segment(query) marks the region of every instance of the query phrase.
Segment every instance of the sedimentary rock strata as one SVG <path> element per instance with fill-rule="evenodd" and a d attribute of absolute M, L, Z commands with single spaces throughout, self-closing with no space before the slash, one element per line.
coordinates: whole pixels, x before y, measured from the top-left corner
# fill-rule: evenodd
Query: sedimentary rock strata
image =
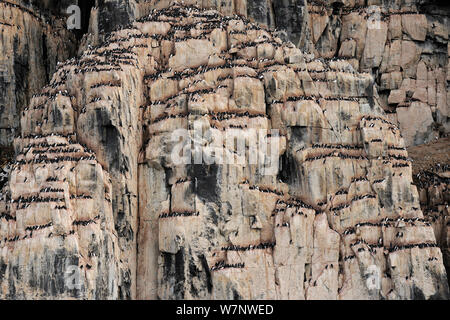
<path fill-rule="evenodd" d="M 0 5 L 0 146 L 9 146 L 20 127 L 20 114 L 25 106 L 27 106 L 33 94 L 37 93 L 49 81 L 58 61 L 65 60 L 75 53 L 76 45 L 75 37 L 66 28 L 65 20 L 55 18 L 38 10 L 16 2 L 1 0 Z"/>
<path fill-rule="evenodd" d="M 202 10 L 194 6 L 175 6 L 154 12 L 107 36 L 103 44 L 88 48 L 79 58 L 60 63 L 48 86 L 35 95 L 21 117 L 21 132 L 14 142 L 16 154 L 1 192 L 0 211 L 0 298 L 206 299 L 448 299 L 449 291 L 442 253 L 431 225 L 424 219 L 405 146 L 398 127 L 383 110 L 371 73 L 358 73 L 349 61 L 315 59 L 262 27 L 238 16 L 224 16 L 213 10 Z M 201 161 L 179 162 L 180 142 L 173 137 L 176 133 L 184 133 L 193 159 L 202 155 Z M 264 132 L 255 149 L 250 148 L 254 132 Z M 74 287 L 66 284 L 71 272 L 79 277 Z M 223 155 L 224 162 L 204 160 L 209 155 Z M 231 132 L 233 144 L 224 143 Z M 244 152 L 237 147 L 244 141 Z"/>
<path fill-rule="evenodd" d="M 449 133 L 449 112 L 447 76 L 448 70 L 448 56 L 449 6 L 441 2 L 417 0 L 413 1 L 330 1 L 326 0 L 304 1 L 270 1 L 250 0 L 246 1 L 187 1 L 187 3 L 218 10 L 225 15 L 237 14 L 269 27 L 279 29 L 278 35 L 285 40 L 289 40 L 302 49 L 325 59 L 344 59 L 351 63 L 357 71 L 370 73 L 374 76 L 380 96 L 380 104 L 389 115 L 389 118 L 401 128 L 407 146 L 423 144 Z M 122 25 L 132 16 L 137 17 L 144 16 L 154 8 L 165 8 L 175 1 L 167 0 L 145 2 L 122 1 L 117 10 L 128 19 L 119 19 L 117 24 Z M 104 10 L 103 19 L 113 20 L 110 14 Z M 97 17 L 90 22 L 99 25 Z M 127 5 L 137 10 L 127 9 Z"/>
<path fill-rule="evenodd" d="M 226 16 L 236 14 L 277 30 L 276 35 L 283 40 L 289 40 L 306 52 L 310 52 L 325 59 L 345 59 L 358 71 L 371 73 L 377 85 L 381 105 L 392 122 L 397 124 L 402 131 L 407 146 L 423 144 L 449 133 L 448 70 L 448 55 L 449 6 L 441 1 L 424 0 L 404 1 L 342 1 L 316 0 L 312 1 L 294 0 L 287 1 L 257 0 L 212 1 L 186 0 L 185 4 L 191 4 L 208 9 L 215 9 Z M 4 16 L 4 22 L 0 23 L 5 39 L 0 49 L 9 58 L 0 62 L 0 70 L 3 74 L 5 88 L 0 105 L 4 109 L 0 126 L 2 134 L 0 145 L 8 145 L 18 130 L 20 113 L 28 103 L 31 96 L 51 78 L 56 62 L 72 57 L 77 50 L 81 54 L 89 45 L 98 46 L 104 39 L 104 34 L 125 26 L 136 19 L 147 15 L 154 9 L 161 9 L 173 4 L 174 0 L 149 1 L 135 0 L 77 1 L 43 1 L 1 0 L 2 7 L 6 6 L 5 13 L 12 11 L 14 17 Z M 71 32 L 63 31 L 68 15 L 66 11 L 69 5 L 79 5 L 81 10 L 82 29 Z M 18 21 L 23 17 L 35 17 L 34 21 L 23 20 L 34 32 L 21 32 L 19 28 L 26 28 Z M 40 26 L 43 14 L 49 24 Z M 14 36 L 20 45 L 14 48 Z M 74 34 L 79 37 L 84 35 L 80 41 L 74 38 Z"/>
<path fill-rule="evenodd" d="M 330 5 L 330 1 L 308 1 L 309 27 L 314 52 L 325 58 L 347 59 L 360 72 L 370 72 L 376 80 L 381 104 L 393 122 L 398 123 L 403 134 L 407 146 L 417 145 L 429 142 L 438 137 L 449 133 L 449 110 L 447 76 L 448 70 L 448 49 L 449 11 L 448 5 L 434 1 L 368 1 L 333 1 L 334 7 Z"/>

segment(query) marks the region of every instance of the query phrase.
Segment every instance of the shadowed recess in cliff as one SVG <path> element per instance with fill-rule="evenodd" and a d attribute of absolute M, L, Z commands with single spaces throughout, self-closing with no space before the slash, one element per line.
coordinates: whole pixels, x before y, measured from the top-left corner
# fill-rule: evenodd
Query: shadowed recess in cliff
<path fill-rule="evenodd" d="M 92 9 L 95 5 L 95 0 L 81 0 L 78 5 L 79 5 L 81 12 L 81 29 L 79 30 L 75 30 L 78 39 L 82 39 L 83 35 L 87 34 L 89 30 L 89 26 L 91 15 L 91 11 Z"/>
<path fill-rule="evenodd" d="M 218 189 L 218 165 L 193 164 L 189 166 L 190 177 L 194 183 L 194 191 L 197 196 L 204 201 L 217 202 L 219 201 L 218 192 L 217 187 Z"/>
<path fill-rule="evenodd" d="M 107 0 L 98 0 L 99 14 L 98 12 L 99 26 L 99 30 L 106 33 L 110 32 L 116 28 L 116 26 L 124 26 L 130 23 L 134 17 L 131 6 L 129 1 Z"/>

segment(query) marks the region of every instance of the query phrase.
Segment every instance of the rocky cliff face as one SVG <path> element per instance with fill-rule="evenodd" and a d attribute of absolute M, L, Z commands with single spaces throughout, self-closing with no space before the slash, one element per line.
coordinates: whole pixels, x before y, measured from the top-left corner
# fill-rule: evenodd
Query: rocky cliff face
<path fill-rule="evenodd" d="M 75 38 L 66 28 L 65 20 L 55 19 L 51 16 L 40 11 L 24 5 L 0 0 L 0 138 L 0 145 L 4 146 L 10 144 L 15 134 L 20 128 L 20 115 L 22 111 L 28 104 L 33 94 L 37 93 L 49 81 L 58 61 L 63 61 L 70 57 L 76 50 Z"/>
<path fill-rule="evenodd" d="M 423 1 L 370 1 L 366 3 L 351 1 L 344 1 L 332 10 L 323 2 L 314 0 L 309 7 L 311 39 L 314 44 L 314 52 L 323 57 L 339 57 L 347 59 L 361 72 L 370 72 L 376 80 L 382 106 L 392 121 L 399 124 L 408 146 L 426 143 L 440 136 L 445 136 L 449 131 L 449 111 L 447 99 L 448 91 L 447 81 L 448 77 L 448 55 L 449 6 L 441 2 Z"/>
<path fill-rule="evenodd" d="M 448 39 L 450 7 L 443 1 L 421 0 L 404 1 L 400 0 L 385 1 L 381 0 L 318 0 L 314 1 L 296 0 L 283 1 L 261 0 L 230 0 L 224 1 L 188 0 L 184 2 L 208 9 L 215 9 L 225 15 L 238 14 L 253 21 L 279 30 L 276 34 L 283 40 L 289 40 L 306 52 L 313 52 L 318 59 L 347 59 L 357 71 L 371 73 L 375 80 L 380 98 L 380 104 L 392 122 L 398 124 L 402 131 L 407 146 L 419 145 L 449 134 L 448 69 L 449 52 Z M 0 145 L 8 145 L 19 128 L 19 114 L 28 104 L 31 96 L 51 78 L 57 61 L 63 61 L 74 55 L 77 50 L 80 54 L 90 45 L 99 45 L 104 39 L 104 34 L 149 14 L 151 10 L 165 8 L 172 4 L 173 0 L 152 1 L 132 0 L 44 1 L 11 1 L 1 0 L 5 13 L 14 15 L 4 16 L 2 49 L 7 60 L 0 62 L 3 87 L 0 106 L 3 110 L 0 125 L 1 132 Z M 66 8 L 71 4 L 80 4 L 83 30 L 76 32 L 77 36 L 85 35 L 79 44 L 65 28 Z M 19 21 L 22 16 L 34 17 L 34 21 L 25 22 L 32 32 L 20 31 L 23 26 Z"/>
<path fill-rule="evenodd" d="M 443 258 L 436 232 L 420 208 L 420 197 L 412 178 L 412 169 L 398 125 L 386 113 L 371 72 L 358 72 L 352 61 L 314 58 L 262 27 L 238 16 L 226 17 L 214 10 L 174 6 L 156 11 L 106 36 L 103 44 L 87 48 L 80 57 L 58 64 L 49 84 L 33 97 L 20 118 L 20 133 L 14 141 L 15 158 L 0 177 L 0 298 L 197 299 L 449 299 L 449 291 Z M 180 144 L 173 136 L 181 129 L 195 158 L 201 151 L 224 156 L 224 161 L 179 162 Z M 254 132 L 262 133 L 255 150 L 251 148 Z M 235 143 L 225 143 L 230 132 Z"/>
<path fill-rule="evenodd" d="M 355 0 L 351 1 L 331 0 L 306 1 L 302 0 L 278 1 L 265 0 L 213 1 L 193 1 L 186 2 L 206 8 L 214 8 L 226 15 L 238 14 L 266 26 L 279 29 L 278 35 L 284 40 L 289 40 L 302 49 L 314 53 L 316 57 L 344 59 L 348 60 L 357 71 L 371 73 L 375 80 L 380 97 L 380 103 L 391 121 L 400 125 L 407 146 L 418 145 L 429 142 L 436 138 L 446 136 L 449 132 L 448 73 L 449 58 L 448 39 L 450 6 L 441 1 L 427 1 L 423 0 L 409 1 Z M 98 18 L 91 19 L 93 26 L 92 30 L 111 30 L 113 21 L 122 25 L 136 17 L 145 16 L 152 8 L 164 8 L 174 2 L 170 0 L 164 1 L 112 1 L 105 8 L 116 8 L 116 10 L 102 9 L 95 11 Z M 98 35 L 91 40 L 98 44 Z"/>

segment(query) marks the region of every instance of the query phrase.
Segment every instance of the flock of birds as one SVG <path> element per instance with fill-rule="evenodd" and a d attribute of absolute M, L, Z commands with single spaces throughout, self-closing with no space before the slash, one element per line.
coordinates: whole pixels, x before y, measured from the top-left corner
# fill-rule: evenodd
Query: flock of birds
<path fill-rule="evenodd" d="M 72 225 L 77 226 L 87 226 L 94 223 L 95 225 L 96 221 L 96 220 L 100 219 L 100 215 L 98 215 L 94 217 L 94 218 L 86 220 L 77 220 L 73 221 Z"/>
<path fill-rule="evenodd" d="M 197 211 L 182 211 L 184 212 L 179 212 L 161 213 L 159 216 L 160 219 L 168 218 L 181 217 L 187 217 L 198 216 L 201 214 Z"/>
<path fill-rule="evenodd" d="M 263 193 L 270 193 L 274 194 L 278 196 L 284 196 L 285 194 L 283 192 L 266 187 L 260 187 L 256 185 L 251 185 L 250 187 L 249 185 L 249 190 L 256 190 Z"/>
<path fill-rule="evenodd" d="M 355 155 L 347 154 L 340 152 L 329 152 L 331 153 L 309 156 L 305 158 L 305 162 L 310 162 L 318 160 L 324 159 L 323 163 L 325 163 L 326 159 L 332 157 L 337 157 L 344 160 L 346 159 L 357 160 L 369 160 L 369 158 L 363 155 Z"/>
<path fill-rule="evenodd" d="M 379 14 L 381 20 L 385 21 L 392 15 L 416 15 L 421 13 L 415 9 L 414 11 L 412 6 L 410 9 L 402 9 L 395 5 L 392 7 L 388 7 L 388 10 L 385 10 L 383 6 L 376 6 L 364 5 L 346 4 L 338 2 L 333 3 L 333 6 L 330 6 L 328 2 L 324 1 L 316 0 L 310 0 L 308 3 L 309 8 L 308 11 L 311 14 L 328 15 L 332 12 L 334 14 L 347 15 L 353 13 L 357 13 L 360 15 L 364 15 L 365 18 L 369 18 L 372 14 Z"/>
<path fill-rule="evenodd" d="M 222 260 L 217 262 L 209 269 L 212 271 L 216 271 L 231 268 L 245 268 L 245 263 L 238 263 L 232 264 L 224 263 L 226 262 Z"/>
<path fill-rule="evenodd" d="M 449 172 L 450 170 L 450 164 L 444 164 L 442 165 L 438 163 L 433 167 L 427 170 L 424 170 L 418 173 L 413 177 L 417 184 L 419 188 L 424 189 L 431 187 L 437 187 L 441 185 L 445 186 L 450 184 L 450 179 L 443 175 L 441 175 L 438 173 Z"/>
<path fill-rule="evenodd" d="M 84 70 L 94 68 L 94 71 L 100 71 L 99 67 L 103 66 L 112 67 L 118 67 L 118 64 L 123 62 L 122 55 L 127 54 L 133 54 L 133 52 L 127 49 L 104 50 L 103 53 L 110 59 L 103 62 L 86 59 L 77 61 L 71 60 L 63 64 L 58 65 L 60 68 L 72 65 L 76 65 Z M 194 6 L 188 7 L 179 8 L 171 8 L 166 10 L 154 11 L 148 17 L 143 18 L 141 22 L 148 21 L 155 21 L 164 16 L 167 17 L 176 18 L 200 10 Z M 237 16 L 233 17 L 223 18 L 216 14 L 212 14 L 195 13 L 196 17 L 202 17 L 208 19 L 209 25 L 204 28 L 206 29 L 214 27 L 218 25 L 225 30 L 228 21 L 242 18 Z M 192 72 L 190 76 L 195 75 L 219 68 L 225 68 L 235 66 L 230 63 L 236 57 L 228 57 L 225 65 L 221 66 L 208 67 L 204 66 L 199 67 L 199 70 Z M 108 39 L 101 45 L 106 45 L 110 42 L 119 41 L 127 41 L 131 39 L 139 39 L 152 37 L 147 34 L 128 34 L 127 37 L 116 39 Z M 243 48 L 264 43 L 270 43 L 277 47 L 281 46 L 279 42 L 268 39 L 258 42 L 250 41 L 241 43 L 236 47 Z M 175 25 L 172 29 L 173 32 L 190 30 L 193 25 Z M 102 82 L 97 84 L 92 85 L 91 88 L 97 88 L 103 86 L 120 86 L 112 82 Z M 175 118 L 184 116 L 186 115 L 167 115 L 156 118 L 154 123 L 170 118 Z M 244 19 L 244 21 L 247 25 L 247 29 L 256 30 L 265 29 L 250 23 Z M 209 93 L 208 89 L 203 89 L 192 92 L 192 94 L 204 94 Z M 46 95 L 51 99 L 55 99 L 57 94 L 42 93 L 41 95 Z M 175 73 L 173 77 L 179 79 L 187 72 L 179 73 Z M 120 29 L 137 29 L 133 25 L 129 25 Z M 66 91 L 60 91 L 59 94 L 70 96 Z M 345 100 L 357 101 L 359 99 L 351 97 Z M 165 101 L 157 101 L 152 104 L 158 104 L 165 103 Z M 153 79 L 158 78 L 161 74 L 160 72 L 157 76 L 149 76 Z M 93 102 L 100 101 L 98 96 L 91 101 Z M 62 83 L 61 82 L 52 84 L 53 88 Z M 270 59 L 262 59 L 257 62 L 266 62 Z M 243 30 L 232 34 L 246 33 Z M 258 61 L 255 57 L 250 61 Z M 239 128 L 243 128 L 246 126 L 235 126 Z M 213 17 L 217 21 L 210 21 Z M 296 99 L 290 96 L 289 100 Z M 261 79 L 261 74 L 260 72 L 258 78 Z M 337 100 L 346 98 L 335 98 Z M 93 51 L 96 48 L 89 48 Z M 213 123 L 212 127 L 217 127 Z M 44 160 L 35 160 L 39 162 Z M 87 109 L 83 108 L 82 112 Z"/>
<path fill-rule="evenodd" d="M 258 250 L 262 250 L 270 248 L 271 249 L 275 247 L 276 243 L 277 242 L 264 242 L 256 245 L 246 245 L 248 246 L 232 245 L 221 247 L 222 252 L 223 251 L 241 251 Z"/>
<path fill-rule="evenodd" d="M 283 100 L 272 100 L 271 104 L 284 104 L 286 100 L 286 102 L 305 101 L 315 101 L 317 105 L 321 105 L 321 101 L 342 101 L 359 102 L 363 99 L 367 99 L 367 97 L 334 97 L 332 96 L 326 97 L 307 95 L 300 95 L 298 96 L 290 96 L 286 97 L 285 101 Z"/>
<path fill-rule="evenodd" d="M 395 245 L 391 247 L 387 248 L 390 253 L 395 251 L 408 249 L 417 248 L 423 249 L 424 248 L 439 248 L 438 244 L 436 243 L 420 243 L 416 244 L 411 244 L 399 245 Z"/>
<path fill-rule="evenodd" d="M 357 228 L 366 227 L 364 226 L 375 227 L 382 227 L 386 228 L 393 227 L 398 227 L 398 222 L 404 222 L 406 226 L 408 224 L 411 226 L 432 226 L 428 220 L 429 219 L 414 217 L 416 218 L 409 218 L 399 217 L 395 219 L 386 217 L 381 220 L 377 222 L 372 222 L 368 221 L 364 222 L 360 222 L 356 224 L 352 227 L 346 229 L 343 233 L 345 235 L 355 234 Z M 420 210 L 417 207 L 416 210 Z"/>
<path fill-rule="evenodd" d="M 34 195 L 32 196 L 24 197 L 20 196 L 16 199 L 11 199 L 10 203 L 22 204 L 37 203 L 56 202 L 64 202 L 65 199 L 63 198 L 49 197 L 51 196 L 43 197 Z"/>
<path fill-rule="evenodd" d="M 290 198 L 289 200 L 285 201 L 286 200 L 279 199 L 276 201 L 276 205 L 285 205 L 286 208 L 299 208 L 310 209 L 314 209 L 313 206 L 306 203 L 300 199 L 294 198 Z"/>
<path fill-rule="evenodd" d="M 438 243 L 432 243 L 428 242 L 418 243 L 399 245 L 391 243 L 388 247 L 385 247 L 383 243 L 383 239 L 380 237 L 377 244 L 368 244 L 365 240 L 361 239 L 350 245 L 352 247 L 358 246 L 362 244 L 366 246 L 360 246 L 357 250 L 358 253 L 366 251 L 366 247 L 368 251 L 372 253 L 376 253 L 376 248 L 381 248 L 385 249 L 389 253 L 395 252 L 401 250 L 417 248 L 423 249 L 424 248 L 434 248 L 438 247 Z M 395 237 L 400 237 L 404 235 L 400 231 Z"/>
<path fill-rule="evenodd" d="M 123 55 L 134 54 L 129 48 L 121 49 L 106 50 L 99 55 L 105 57 L 105 62 L 90 60 L 70 60 L 58 67 L 76 66 L 75 73 L 97 72 L 115 70 L 121 70 L 120 63 L 136 65 Z M 427 226 L 431 225 L 427 219 L 400 217 L 396 219 L 386 218 L 379 222 L 362 222 L 344 231 L 344 235 L 354 234 L 356 229 L 363 226 L 382 227 L 394 227 L 396 222 L 402 221 L 413 225 L 421 223 Z M 199 75 L 209 71 L 240 66 L 249 67 L 246 63 L 234 63 L 236 57 L 227 57 L 223 65 L 211 67 L 202 66 L 195 70 L 186 70 L 182 72 L 175 72 L 169 78 L 178 80 Z M 53 163 L 64 161 L 95 160 L 95 155 L 76 157 L 64 156 L 51 159 L 46 157 L 40 157 L 30 160 L 17 160 L 13 165 L 19 165 L 27 163 Z M 49 144 L 44 142 L 29 146 L 48 148 L 44 150 L 33 150 L 33 154 L 58 153 L 72 153 L 80 151 L 74 148 L 69 148 L 64 144 Z M 33 196 L 29 197 L 21 197 L 10 201 L 25 209 L 30 203 L 49 202 L 62 202 L 63 198 Z M 186 14 L 185 10 L 172 9 L 168 10 L 154 11 L 150 15 L 137 22 L 155 21 L 161 17 L 178 18 Z M 233 245 L 222 247 L 222 251 L 244 251 L 261 249 L 274 248 L 276 242 L 267 242 L 248 246 Z M 296 207 L 314 209 L 309 205 L 298 199 L 279 200 L 275 204 L 286 206 L 275 208 L 274 213 L 282 212 L 289 208 Z M 334 156 L 346 159 L 369 160 L 364 155 L 351 155 L 334 152 L 306 158 L 307 162 Z M 237 117 L 259 117 L 267 115 L 244 113 L 223 113 L 212 114 L 212 120 L 219 121 L 233 119 Z M 420 243 L 418 244 L 392 245 L 386 249 L 392 252 L 405 249 L 438 247 L 436 243 Z M 216 19 L 207 29 L 218 25 L 225 31 L 227 19 L 214 14 L 196 13 L 197 18 Z M 313 144 L 312 149 L 329 149 L 362 150 L 363 146 L 345 145 Z M 223 260 L 214 264 L 210 271 L 222 270 L 228 268 L 245 268 L 245 263 L 226 264 Z M 200 212 L 185 212 L 160 213 L 160 218 L 198 216 Z M 72 98 L 66 89 L 53 94 L 46 92 L 33 96 L 37 97 L 44 96 L 53 101 L 59 95 Z M 250 186 L 249 190 L 257 190 L 264 193 L 272 193 L 279 196 L 285 196 L 282 192 L 268 188 L 254 186 Z M 380 121 L 396 129 L 394 124 L 380 117 L 364 116 L 362 120 L 367 122 Z M 367 244 L 363 239 L 356 242 L 350 246 L 366 244 L 371 252 L 373 248 L 384 247 L 381 237 L 377 244 Z M 268 40 L 264 42 L 251 42 L 241 43 L 238 48 L 254 46 L 260 43 L 270 43 L 277 47 L 281 45 L 275 41 Z M 334 98 L 320 98 L 325 100 L 348 101 L 359 102 L 362 97 L 338 97 Z M 96 222 L 101 216 L 97 216 L 92 219 L 72 222 L 74 226 L 85 226 Z M 109 81 L 90 85 L 91 90 L 105 86 L 120 86 L 120 83 Z M 439 177 L 432 173 L 425 173 L 434 184 L 443 182 L 448 184 L 448 179 Z M 125 38 L 110 40 L 111 43 L 115 41 L 127 41 L 131 39 L 148 38 L 150 35 L 130 35 Z M 319 97 L 290 96 L 285 101 L 297 101 L 301 99 L 316 100 L 319 104 Z M 148 75 L 144 78 L 155 81 L 171 70 L 161 70 L 158 74 Z M 25 231 L 35 231 L 53 226 L 51 222 L 45 225 L 28 226 Z M 200 89 L 189 93 L 193 95 L 201 95 L 211 93 L 215 89 Z M 353 197 L 351 201 L 355 201 L 363 199 L 376 198 L 374 194 L 366 194 Z M 49 187 L 39 190 L 43 193 L 63 192 L 65 190 Z M 204 38 L 204 34 L 197 36 L 187 36 L 174 40 L 179 41 Z M 190 30 L 191 26 L 179 26 L 173 27 L 173 32 Z M 0 213 L 0 219 L 15 220 L 16 218 L 6 213 Z M 175 97 L 170 97 L 163 101 L 154 101 L 149 105 L 157 105 L 164 104 Z M 160 41 L 173 35 L 152 35 L 151 37 Z M 393 154 L 389 158 L 408 161 L 407 157 Z M 175 115 L 166 115 L 156 118 L 154 122 L 177 116 Z M 31 139 L 39 139 L 47 136 L 38 134 L 24 137 Z M 335 212 L 349 205 L 343 204 L 330 209 Z M 56 82 L 50 85 L 53 90 L 59 87 L 64 82 Z M 269 61 L 252 58 L 249 62 L 265 63 Z M 355 259 L 355 254 L 343 257 L 344 261 Z M 366 181 L 366 177 L 354 178 L 351 182 Z M 265 70 L 258 72 L 254 78 L 261 79 Z M 406 150 L 402 147 L 387 146 L 392 150 Z M 410 164 L 396 163 L 392 167 L 404 167 Z M 91 196 L 81 195 L 73 198 L 91 199 Z M 188 13 L 197 11 L 197 7 L 188 7 Z M 19 241 L 19 235 L 11 239 L 3 239 L 7 241 Z M 276 225 L 284 227 L 289 226 L 289 221 Z M 336 194 L 347 194 L 348 190 L 339 190 Z M 231 79 L 232 75 L 227 75 L 219 80 Z M 397 232 L 396 238 L 403 237 L 403 232 Z M 256 25 L 250 25 L 251 29 L 261 29 Z M 182 183 L 188 179 L 180 179 L 175 183 Z M 381 139 L 374 139 L 370 142 L 381 142 Z M 356 250 L 360 252 L 365 250 L 362 246 Z M 448 171 L 450 166 L 446 165 L 443 169 Z M 61 70 L 63 77 L 68 71 Z M 380 179 L 373 182 L 378 183 L 385 180 Z M 239 34 L 243 31 L 237 31 L 232 34 Z M 284 103 L 276 100 L 271 103 Z M 310 71 L 315 74 L 322 71 Z M 438 258 L 429 258 L 429 262 Z M 194 81 L 187 88 L 196 84 Z M 268 63 L 266 67 L 274 64 Z M 369 126 L 374 127 L 373 122 Z M 64 205 L 57 208 L 65 208 Z"/>
<path fill-rule="evenodd" d="M 53 164 L 63 162 L 72 162 L 76 163 L 80 161 L 87 161 L 96 160 L 96 158 L 93 154 L 88 156 L 60 156 L 53 158 L 49 158 L 45 156 L 43 156 L 27 160 L 23 159 L 19 160 L 17 160 L 13 163 L 16 165 L 37 164 Z"/>
<path fill-rule="evenodd" d="M 33 238 L 33 231 L 39 230 L 41 229 L 36 229 L 34 230 L 28 230 L 28 233 L 23 236 L 17 235 L 13 237 L 10 238 L 4 237 L 2 241 L 2 239 L 0 239 L 0 244 L 5 243 L 3 244 L 15 242 L 22 240 L 31 239 Z M 64 238 L 63 239 L 63 240 L 69 235 L 73 235 L 75 234 L 75 230 L 71 230 L 67 233 L 60 233 L 58 234 L 51 232 L 48 234 L 47 238 L 58 237 Z M 33 228 L 36 227 L 35 225 Z"/>

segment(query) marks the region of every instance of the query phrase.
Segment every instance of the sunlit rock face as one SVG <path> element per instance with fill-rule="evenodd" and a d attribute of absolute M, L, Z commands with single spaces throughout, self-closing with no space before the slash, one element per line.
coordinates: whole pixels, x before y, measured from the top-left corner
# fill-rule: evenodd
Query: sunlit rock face
<path fill-rule="evenodd" d="M 449 130 L 448 65 L 449 58 L 448 41 L 450 7 L 445 1 L 437 0 L 386 1 L 376 0 L 370 1 L 354 0 L 350 1 L 322 0 L 307 1 L 301 0 L 278 1 L 268 0 L 185 0 L 185 4 L 198 6 L 205 9 L 214 9 L 225 15 L 237 14 L 265 26 L 279 30 L 275 34 L 285 41 L 290 41 L 304 51 L 314 53 L 316 57 L 346 59 L 357 71 L 371 73 L 376 83 L 380 99 L 379 103 L 388 115 L 390 121 L 398 125 L 401 130 L 407 146 L 420 145 L 449 134 Z M 96 46 L 104 41 L 104 36 L 113 30 L 126 26 L 134 20 L 148 15 L 152 10 L 166 8 L 177 1 L 171 0 L 68 0 L 61 1 L 45 0 L 2 0 L 0 5 L 5 9 L 0 18 L 1 41 L 0 50 L 4 57 L 0 62 L 0 109 L 0 146 L 9 145 L 19 128 L 20 113 L 29 103 L 30 99 L 53 75 L 57 61 L 63 61 L 87 49 L 88 45 Z M 71 5 L 79 5 L 81 14 L 81 29 L 68 31 L 66 23 L 71 11 L 67 11 Z"/>
<path fill-rule="evenodd" d="M 335 1 L 316 0 L 308 2 L 309 24 L 307 28 L 310 32 L 313 50 L 316 54 L 325 58 L 336 57 L 345 58 L 361 72 L 371 72 L 375 79 L 380 96 L 380 103 L 393 122 L 399 124 L 407 146 L 419 145 L 449 134 L 449 88 L 447 84 L 449 59 L 448 40 L 450 6 L 442 1 Z"/>
<path fill-rule="evenodd" d="M 209 1 L 201 0 L 188 0 L 184 3 L 193 4 L 207 9 L 215 9 L 226 15 L 237 14 L 271 28 L 278 28 L 277 34 L 284 40 L 289 40 L 303 50 L 314 53 L 316 57 L 347 59 L 357 71 L 372 73 L 379 92 L 381 106 L 387 113 L 390 120 L 398 125 L 402 131 L 407 146 L 420 145 L 446 135 L 450 132 L 449 88 L 447 84 L 449 57 L 448 42 L 450 7 L 445 1 L 402 0 L 386 1 L 377 0 L 371 1 L 354 0 L 350 1 L 320 0 L 309 1 L 299 0 L 280 1 L 266 0 Z M 115 25 L 122 25 L 133 18 L 145 16 L 153 9 L 165 8 L 175 2 L 174 0 L 140 1 L 111 0 L 99 3 L 99 9 L 94 9 L 91 21 L 91 30 L 94 34 L 86 36 L 87 42 L 96 44 L 102 37 L 95 35 L 95 30 L 110 30 Z"/>
<path fill-rule="evenodd" d="M 274 36 L 271 32 L 237 16 L 226 17 L 213 10 L 174 6 L 153 13 L 110 35 L 102 45 L 89 48 L 79 58 L 60 63 L 48 86 L 33 98 L 22 115 L 20 136 L 14 140 L 16 155 L 0 193 L 0 298 L 169 299 L 449 299 L 449 292 L 442 254 L 431 226 L 423 216 L 416 187 L 412 183 L 411 167 L 398 126 L 384 114 L 371 74 L 358 72 L 345 60 L 318 60 Z M 179 161 L 180 131 L 192 142 L 193 156 L 204 149 L 223 155 L 223 161 Z M 251 148 L 253 132 L 264 133 L 255 150 Z M 224 143 L 231 131 L 234 144 Z M 244 153 L 237 147 L 245 141 Z"/>

